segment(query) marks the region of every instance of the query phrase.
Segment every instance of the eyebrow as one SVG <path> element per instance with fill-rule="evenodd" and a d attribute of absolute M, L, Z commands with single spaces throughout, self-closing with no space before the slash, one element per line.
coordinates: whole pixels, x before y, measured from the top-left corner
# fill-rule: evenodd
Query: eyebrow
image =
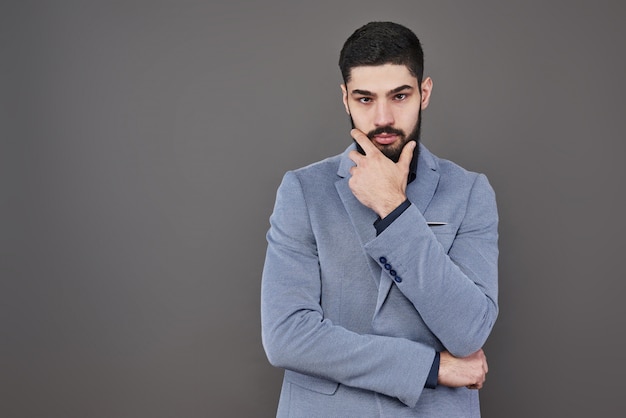
<path fill-rule="evenodd" d="M 387 96 L 395 94 L 408 89 L 413 89 L 413 87 L 408 85 L 403 85 L 398 87 L 397 87 L 387 92 Z M 377 95 L 367 90 L 358 89 L 354 89 L 353 91 L 352 89 L 352 94 L 357 94 L 367 96 L 375 96 Z"/>

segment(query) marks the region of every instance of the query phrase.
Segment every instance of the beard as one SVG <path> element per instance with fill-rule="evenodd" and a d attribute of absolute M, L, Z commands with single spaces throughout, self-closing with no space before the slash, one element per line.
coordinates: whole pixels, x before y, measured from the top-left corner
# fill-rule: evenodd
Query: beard
<path fill-rule="evenodd" d="M 407 135 L 403 130 L 388 126 L 382 126 L 370 131 L 366 134 L 372 143 L 389 159 L 397 163 L 404 147 L 409 141 L 415 141 L 419 145 L 421 128 L 421 107 L 418 112 L 418 119 L 416 124 L 412 131 Z M 390 134 L 398 135 L 400 139 L 395 144 L 383 145 L 379 144 L 373 141 L 374 136 L 387 133 Z M 365 156 L 365 153 L 361 146 L 355 141 L 358 151 Z M 354 122 L 351 116 L 350 117 L 352 128 L 355 128 Z"/>

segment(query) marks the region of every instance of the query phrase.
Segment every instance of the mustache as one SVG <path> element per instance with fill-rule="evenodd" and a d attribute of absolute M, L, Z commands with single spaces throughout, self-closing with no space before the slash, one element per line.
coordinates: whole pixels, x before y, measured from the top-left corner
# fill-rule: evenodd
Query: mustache
<path fill-rule="evenodd" d="M 374 136 L 382 134 L 388 134 L 397 135 L 403 137 L 407 136 L 406 135 L 402 130 L 388 126 L 383 126 L 375 129 L 367 133 L 368 139 L 372 140 Z"/>

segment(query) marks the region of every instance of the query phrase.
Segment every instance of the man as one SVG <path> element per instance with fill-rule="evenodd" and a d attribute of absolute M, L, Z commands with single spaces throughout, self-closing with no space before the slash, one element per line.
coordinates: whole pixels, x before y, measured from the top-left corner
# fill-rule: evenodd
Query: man
<path fill-rule="evenodd" d="M 433 84 L 429 77 L 423 78 L 423 52 L 418 38 L 407 28 L 390 22 L 372 22 L 358 29 L 343 45 L 339 63 L 344 80 L 341 86 L 344 106 L 352 121 L 354 143 L 342 154 L 286 174 L 279 188 L 267 236 L 268 246 L 262 284 L 262 337 L 268 359 L 273 365 L 286 369 L 277 413 L 278 417 L 480 417 L 478 393 L 485 379 L 487 364 L 482 348 L 497 317 L 497 214 L 494 193 L 484 175 L 469 172 L 451 162 L 437 158 L 419 143 L 421 111 L 428 106 Z"/>

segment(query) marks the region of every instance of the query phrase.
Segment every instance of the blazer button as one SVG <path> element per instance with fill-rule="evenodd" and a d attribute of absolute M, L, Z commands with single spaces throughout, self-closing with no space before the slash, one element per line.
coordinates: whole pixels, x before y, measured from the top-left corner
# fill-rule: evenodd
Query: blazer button
<path fill-rule="evenodd" d="M 387 270 L 391 270 L 391 266 L 392 268 L 391 264 L 388 264 L 388 263 L 384 265 L 384 268 Z"/>
<path fill-rule="evenodd" d="M 392 270 L 389 271 L 389 274 L 392 276 L 396 276 L 397 274 L 397 272 L 396 271 L 392 269 Z"/>
<path fill-rule="evenodd" d="M 400 283 L 402 282 L 402 278 L 399 276 L 395 276 L 394 278 L 395 282 Z"/>
<path fill-rule="evenodd" d="M 380 257 L 379 259 L 380 263 L 385 264 L 387 263 L 387 261 L 386 257 Z"/>

